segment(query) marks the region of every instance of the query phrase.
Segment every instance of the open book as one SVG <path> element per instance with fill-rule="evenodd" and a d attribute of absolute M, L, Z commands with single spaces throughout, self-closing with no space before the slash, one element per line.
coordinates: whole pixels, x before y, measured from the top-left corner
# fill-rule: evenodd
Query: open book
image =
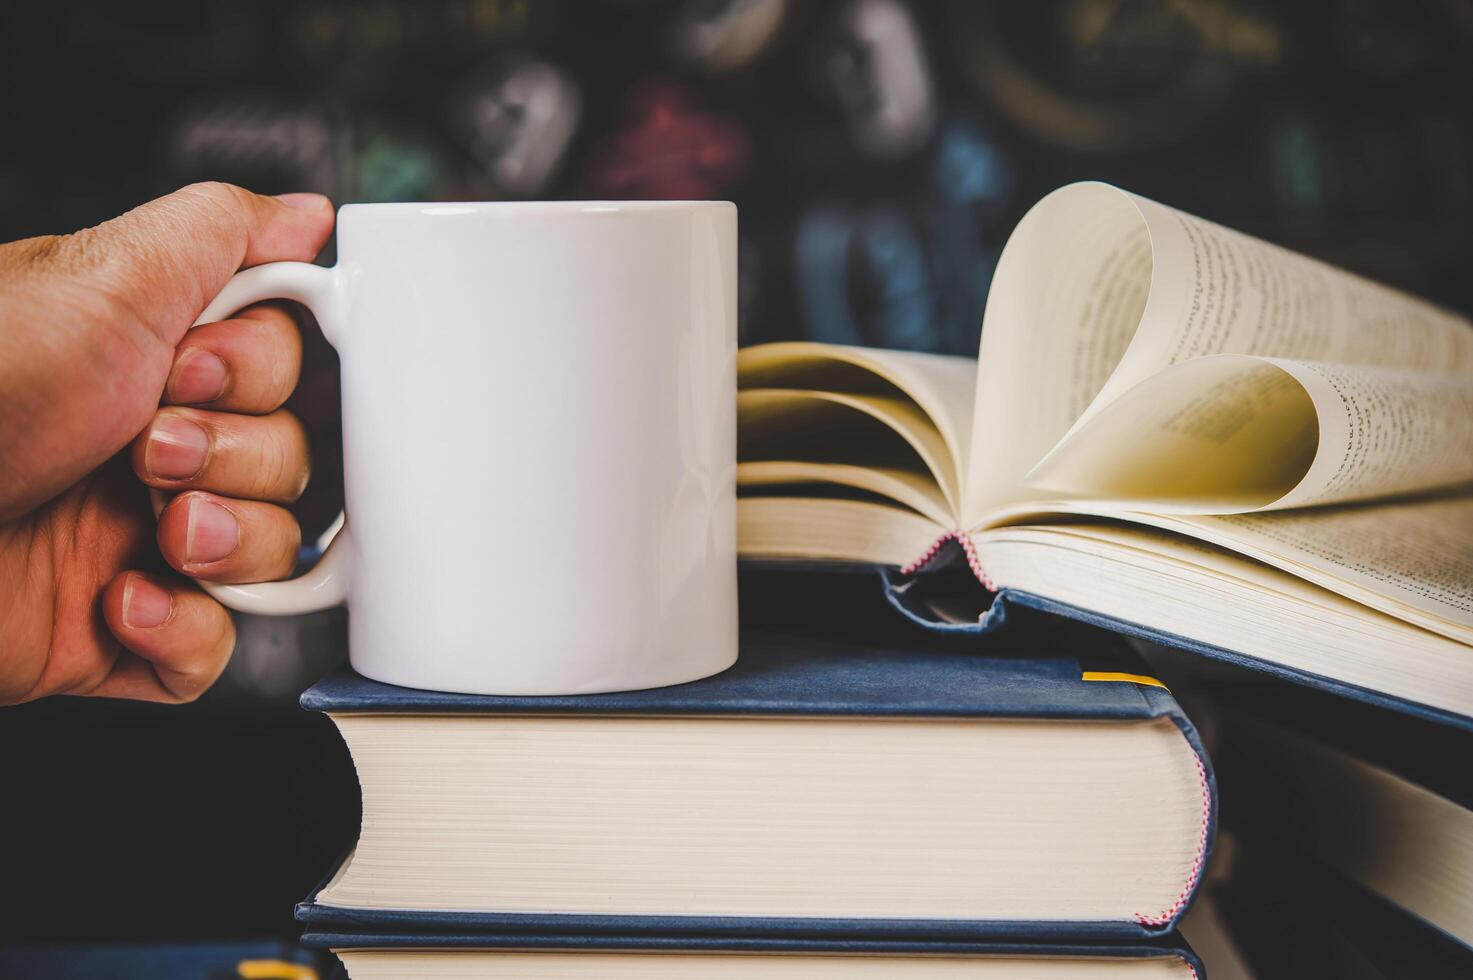
<path fill-rule="evenodd" d="M 865 562 L 917 573 L 959 544 L 983 586 L 1025 593 L 1455 715 L 1473 716 L 1473 328 L 1467 320 L 1402 293 L 1104 184 L 1081 182 L 1050 193 L 1025 216 L 1004 248 L 989 295 L 978 359 L 802 343 L 746 348 L 739 357 L 739 549 L 748 558 Z"/>

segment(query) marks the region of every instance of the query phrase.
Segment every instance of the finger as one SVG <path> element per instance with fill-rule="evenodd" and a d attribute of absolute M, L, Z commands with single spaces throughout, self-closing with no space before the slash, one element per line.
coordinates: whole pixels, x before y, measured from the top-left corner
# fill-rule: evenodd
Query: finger
<path fill-rule="evenodd" d="M 236 635 L 230 616 L 219 604 L 191 584 L 130 571 L 117 576 L 105 589 L 102 603 L 105 622 L 129 654 L 120 657 L 106 678 L 88 693 L 92 695 L 175 702 L 193 700 L 211 685 L 222 672 L 233 650 Z"/>
<path fill-rule="evenodd" d="M 8 387 L 12 411 L 0 426 L 0 444 L 9 465 L 0 467 L 0 520 L 24 513 L 61 492 L 127 444 L 149 420 L 168 377 L 178 345 L 201 311 L 240 267 L 275 260 L 311 260 L 330 236 L 334 213 L 328 199 L 315 195 L 259 196 L 226 184 L 193 185 L 88 230 L 0 247 L 0 272 L 6 276 L 6 297 L 16 313 L 0 332 L 0 377 L 9 360 L 25 367 L 0 378 L 0 387 Z"/>
<path fill-rule="evenodd" d="M 287 503 L 299 498 L 309 479 L 310 457 L 305 430 L 293 414 L 282 409 L 265 416 L 250 416 L 180 407 L 161 408 L 147 428 L 134 442 L 132 457 L 135 472 L 147 485 L 164 490 L 205 489 L 231 497 Z"/>
<path fill-rule="evenodd" d="M 285 509 L 271 504 L 223 497 L 200 491 L 190 491 L 173 498 L 160 516 L 156 537 L 164 559 L 176 570 L 206 581 L 234 583 L 273 581 L 288 576 L 294 568 L 300 543 L 300 529 L 294 517 Z"/>
<path fill-rule="evenodd" d="M 215 182 L 190 185 L 77 235 L 57 252 L 61 256 L 84 257 L 92 282 L 117 299 L 139 326 L 152 331 L 172 350 L 198 315 L 238 269 L 279 260 L 311 261 L 327 241 L 333 225 L 333 207 L 326 197 L 314 194 L 290 194 L 268 198 L 229 184 Z"/>
<path fill-rule="evenodd" d="M 293 317 L 279 304 L 264 304 L 246 309 L 231 320 L 204 325 L 189 332 L 175 354 L 173 366 L 165 390 L 165 403 L 193 405 L 232 412 L 263 414 L 281 407 L 295 388 L 301 368 L 302 339 Z"/>

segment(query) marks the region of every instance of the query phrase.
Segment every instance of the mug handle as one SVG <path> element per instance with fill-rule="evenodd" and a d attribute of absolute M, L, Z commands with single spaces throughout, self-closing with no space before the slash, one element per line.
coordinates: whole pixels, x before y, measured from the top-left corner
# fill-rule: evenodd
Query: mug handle
<path fill-rule="evenodd" d="M 285 299 L 300 302 L 313 312 L 329 342 L 335 343 L 343 313 L 343 281 L 337 270 L 300 262 L 276 262 L 250 268 L 235 275 L 195 321 L 194 327 L 221 320 L 252 304 L 270 299 Z M 338 528 L 318 562 L 302 576 L 291 580 L 250 584 L 222 584 L 199 581 L 201 587 L 222 604 L 237 611 L 266 615 L 292 615 L 327 609 L 341 604 L 347 597 L 352 545 L 348 527 L 340 514 Z M 149 490 L 156 518 L 169 499 L 159 490 Z"/>

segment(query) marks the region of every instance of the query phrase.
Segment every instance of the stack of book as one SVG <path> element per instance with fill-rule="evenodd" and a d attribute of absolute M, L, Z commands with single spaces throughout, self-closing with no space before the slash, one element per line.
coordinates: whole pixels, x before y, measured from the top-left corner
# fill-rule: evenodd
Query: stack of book
<path fill-rule="evenodd" d="M 1113 637 L 1086 629 L 1035 630 L 980 654 L 962 645 L 869 621 L 855 607 L 884 612 L 872 576 L 824 578 L 746 576 L 747 618 L 739 663 L 722 675 L 678 687 L 633 693 L 541 698 L 452 695 L 395 688 L 345 674 L 306 692 L 303 705 L 329 714 L 349 745 L 364 793 L 362 831 L 354 851 L 298 910 L 310 945 L 333 949 L 354 979 L 410 976 L 769 977 L 823 976 L 1200 977 L 1202 968 L 1175 929 L 1200 881 L 1217 819 L 1213 776 L 1195 730 L 1172 698 Z M 783 593 L 803 593 L 811 627 L 774 611 Z"/>
<path fill-rule="evenodd" d="M 332 716 L 350 746 L 364 791 L 362 838 L 340 867 L 299 910 L 311 943 L 337 951 L 354 979 L 418 976 L 840 977 L 1203 977 L 1204 968 L 1176 930 L 1206 878 L 1217 830 L 1217 782 L 1195 727 L 1136 654 L 1144 641 L 1165 645 L 1168 669 L 1186 651 L 1354 704 L 1360 720 L 1333 725 L 1314 712 L 1256 713 L 1257 695 L 1226 696 L 1207 709 L 1233 767 L 1219 884 L 1187 929 L 1222 950 L 1241 932 L 1232 967 L 1295 964 L 1299 975 L 1464 976 L 1473 928 L 1473 829 L 1459 732 L 1473 731 L 1473 336 L 1468 320 L 1349 274 L 1102 184 L 1079 184 L 1048 195 L 1018 226 L 995 270 L 978 360 L 811 344 L 763 345 L 740 354 L 739 549 L 749 565 L 824 567 L 832 574 L 783 578 L 782 603 L 764 608 L 749 577 L 741 659 L 724 675 L 662 691 L 537 699 L 430 694 L 340 676 L 307 691 L 302 703 Z M 1330 958 L 1281 951 L 1310 932 L 1335 948 Z M 1402 714 L 1431 734 L 1382 745 Z M 876 626 L 877 610 L 906 632 Z"/>

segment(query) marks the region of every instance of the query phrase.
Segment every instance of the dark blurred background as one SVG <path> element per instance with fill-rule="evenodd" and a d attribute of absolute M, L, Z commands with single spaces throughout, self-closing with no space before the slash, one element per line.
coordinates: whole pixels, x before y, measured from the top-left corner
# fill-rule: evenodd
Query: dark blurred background
<path fill-rule="evenodd" d="M 226 179 L 263 192 L 321 191 L 339 201 L 547 198 L 729 198 L 740 205 L 742 340 L 801 338 L 975 354 L 992 267 L 1009 230 L 1030 204 L 1062 182 L 1097 177 L 1469 312 L 1473 307 L 1473 3 L 1456 0 L 1253 3 L 1230 0 L 1067 0 L 1059 3 L 741 0 L 563 2 L 511 0 L 123 4 L 98 0 L 9 3 L 0 14 L 0 241 L 89 225 L 191 180 Z M 342 612 L 285 621 L 242 618 L 238 656 L 218 689 L 185 709 L 59 699 L 0 711 L 0 878 L 6 899 L 0 943 L 292 935 L 291 908 L 355 835 L 358 815 L 352 767 L 329 723 L 295 710 L 295 693 L 343 659 Z M 317 487 L 300 514 L 314 533 L 336 513 L 336 379 L 331 351 L 314 339 L 295 408 L 309 421 L 318 450 Z"/>

